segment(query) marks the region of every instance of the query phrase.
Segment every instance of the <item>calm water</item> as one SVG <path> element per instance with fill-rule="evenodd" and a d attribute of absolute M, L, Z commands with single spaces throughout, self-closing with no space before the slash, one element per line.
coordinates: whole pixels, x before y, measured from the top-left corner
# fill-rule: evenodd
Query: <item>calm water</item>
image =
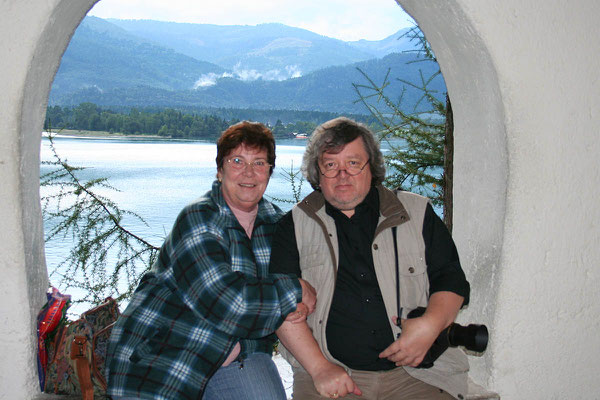
<path fill-rule="evenodd" d="M 108 178 L 111 185 L 121 191 L 95 190 L 117 203 L 121 209 L 132 211 L 144 218 L 148 225 L 130 219 L 128 229 L 159 247 L 170 230 L 178 213 L 184 206 L 209 190 L 216 175 L 215 159 L 216 155 L 216 144 L 206 142 L 185 142 L 118 139 L 92 139 L 58 137 L 54 141 L 58 154 L 72 166 L 87 167 L 77 174 L 82 181 L 104 177 Z M 276 166 L 265 194 L 267 198 L 271 197 L 293 199 L 290 183 L 282 175 L 282 171 L 299 168 L 304 150 L 305 142 L 299 140 L 279 141 L 276 150 Z M 46 244 L 46 259 L 49 272 L 68 255 L 71 245 L 68 240 L 54 240 Z M 41 152 L 42 161 L 51 161 L 52 157 L 48 139 L 43 138 Z M 302 193 L 306 196 L 310 191 L 310 185 L 304 181 Z M 289 210 L 293 204 L 276 202 L 283 210 Z M 41 165 L 41 174 L 48 172 L 52 166 Z M 41 196 L 49 193 L 48 189 L 42 188 Z M 70 289 L 69 294 L 77 295 Z"/>

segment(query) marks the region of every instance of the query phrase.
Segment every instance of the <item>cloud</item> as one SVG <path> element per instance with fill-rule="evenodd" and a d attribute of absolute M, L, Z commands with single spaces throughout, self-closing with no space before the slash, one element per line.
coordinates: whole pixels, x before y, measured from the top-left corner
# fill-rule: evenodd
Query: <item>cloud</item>
<path fill-rule="evenodd" d="M 216 84 L 218 79 L 223 78 L 230 77 L 234 76 L 230 73 L 226 72 L 222 74 L 209 73 L 201 75 L 199 79 L 194 83 L 193 89 L 197 89 L 199 88 L 212 86 Z"/>
<path fill-rule="evenodd" d="M 258 79 L 262 77 L 261 73 L 254 69 L 243 69 L 240 62 L 239 62 L 233 67 L 233 72 L 236 77 L 237 78 L 243 81 L 253 81 Z"/>
<path fill-rule="evenodd" d="M 192 88 L 197 89 L 204 88 L 216 85 L 218 80 L 222 78 L 232 77 L 239 80 L 248 82 L 260 79 L 268 81 L 281 81 L 293 78 L 297 78 L 302 76 L 302 73 L 300 69 L 297 65 L 287 65 L 283 71 L 279 69 L 274 69 L 262 72 L 252 69 L 244 69 L 239 61 L 234 67 L 232 73 L 228 72 L 222 74 L 210 73 L 201 75 Z"/>
<path fill-rule="evenodd" d="M 297 78 L 302 76 L 302 75 L 301 71 L 297 65 L 292 65 L 290 66 L 286 66 L 286 70 L 291 78 Z"/>

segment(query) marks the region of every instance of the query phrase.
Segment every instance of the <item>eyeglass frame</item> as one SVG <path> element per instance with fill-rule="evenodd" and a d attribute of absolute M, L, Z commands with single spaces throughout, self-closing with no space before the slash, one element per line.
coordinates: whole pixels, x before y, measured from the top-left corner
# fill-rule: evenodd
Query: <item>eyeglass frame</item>
<path fill-rule="evenodd" d="M 230 165 L 232 169 L 241 171 L 245 170 L 249 165 L 254 172 L 261 173 L 269 171 L 272 166 L 266 159 L 259 159 L 252 161 L 246 161 L 243 157 L 239 156 L 233 156 L 224 160 Z M 260 168 L 256 169 L 255 161 L 264 161 L 265 170 L 261 172 Z M 243 165 L 232 163 L 232 160 L 237 158 L 242 161 Z M 240 167 L 237 166 L 240 165 Z"/>
<path fill-rule="evenodd" d="M 338 168 L 334 171 L 337 171 L 335 175 L 333 176 L 329 176 L 324 173 L 321 169 L 317 161 L 317 169 L 319 170 L 320 174 L 327 178 L 332 179 L 337 178 L 343 169 L 349 176 L 357 176 L 362 173 L 364 169 L 370 162 L 370 157 L 369 157 L 363 166 L 355 173 L 350 173 L 347 168 Z"/>

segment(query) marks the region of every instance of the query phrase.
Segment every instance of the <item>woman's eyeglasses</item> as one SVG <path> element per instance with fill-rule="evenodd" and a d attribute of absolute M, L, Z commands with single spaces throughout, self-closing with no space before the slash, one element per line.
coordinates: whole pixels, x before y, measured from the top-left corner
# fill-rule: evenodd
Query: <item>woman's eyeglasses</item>
<path fill-rule="evenodd" d="M 255 172 L 259 173 L 263 173 L 269 170 L 271 166 L 266 160 L 262 159 L 257 159 L 250 162 L 245 161 L 242 157 L 233 157 L 226 160 L 229 165 L 230 165 L 232 169 L 237 170 L 241 170 L 245 169 L 246 165 L 250 166 Z"/>

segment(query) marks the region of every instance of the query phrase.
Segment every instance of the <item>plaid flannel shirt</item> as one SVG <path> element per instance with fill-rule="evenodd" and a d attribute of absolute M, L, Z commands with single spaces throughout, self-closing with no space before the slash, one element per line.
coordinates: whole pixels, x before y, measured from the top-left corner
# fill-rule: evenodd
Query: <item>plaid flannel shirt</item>
<path fill-rule="evenodd" d="M 271 241 L 276 223 L 282 214 L 280 209 L 263 199 L 259 203 L 253 234 L 250 240 L 221 195 L 221 184 L 215 180 L 211 191 L 198 201 L 187 206 L 180 213 L 171 232 L 162 246 L 158 259 L 150 272 L 145 275 L 127 307 L 113 329 L 106 362 L 109 395 L 157 399 L 200 399 L 207 381 L 221 365 L 237 341 L 241 344 L 241 358 L 256 351 L 271 354 L 275 337 L 274 332 L 301 299 L 301 289 L 297 279 L 285 274 L 268 274 Z"/>

